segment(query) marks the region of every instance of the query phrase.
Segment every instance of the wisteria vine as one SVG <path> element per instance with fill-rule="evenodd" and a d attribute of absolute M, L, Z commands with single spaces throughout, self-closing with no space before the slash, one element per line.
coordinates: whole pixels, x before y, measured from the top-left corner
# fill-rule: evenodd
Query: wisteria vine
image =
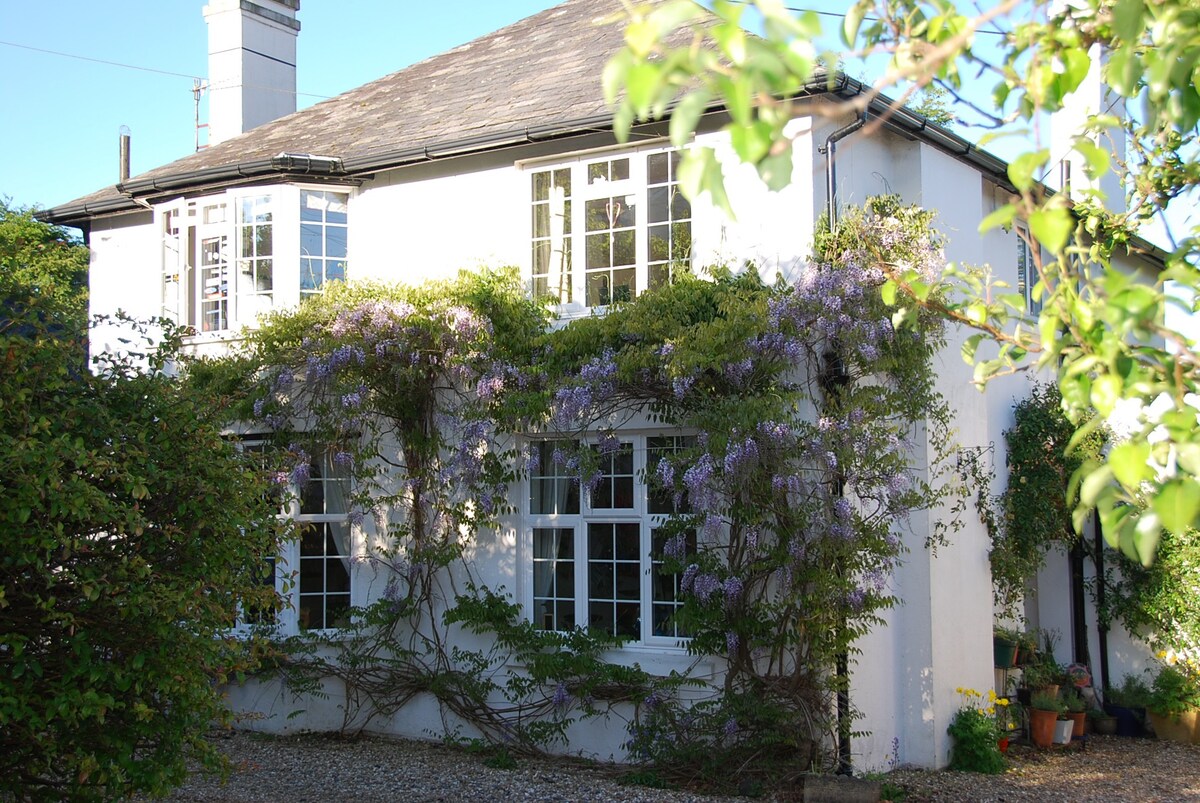
<path fill-rule="evenodd" d="M 830 669 L 895 601 L 889 586 L 909 514 L 944 502 L 949 486 L 939 481 L 940 460 L 949 450 L 949 412 L 934 388 L 929 358 L 942 344 L 940 323 L 923 317 L 898 330 L 880 297 L 881 261 L 902 262 L 934 275 L 943 268 L 940 237 L 931 229 L 932 215 L 886 196 L 843 215 L 837 231 L 818 236 L 812 261 L 796 282 L 765 285 L 754 270 L 714 269 L 707 278 L 689 276 L 592 317 L 552 328 L 547 311 L 525 299 L 514 273 L 483 273 L 420 289 L 350 286 L 269 322 L 253 337 L 253 352 L 238 364 L 256 377 L 252 414 L 286 445 L 282 479 L 304 481 L 314 454 L 328 454 L 353 479 L 352 503 L 375 536 L 364 558 L 388 576 L 380 599 L 337 642 L 294 638 L 284 672 L 295 689 L 312 691 L 323 676 L 339 676 L 347 685 L 347 726 L 363 727 L 373 714 L 390 714 L 424 691 L 494 741 L 532 751 L 563 737 L 572 717 L 607 714 L 626 703 L 629 757 L 694 772 L 772 764 L 802 772 L 826 760 L 833 724 L 832 695 L 846 686 Z M 677 578 L 682 605 L 675 617 L 691 653 L 718 661 L 723 670 L 716 685 L 687 677 L 660 678 L 604 660 L 618 640 L 602 633 L 538 631 L 504 590 L 481 587 L 463 556 L 475 533 L 498 526 L 514 513 L 514 486 L 523 471 L 536 471 L 540 438 L 560 442 L 551 459 L 590 489 L 600 480 L 599 461 L 621 445 L 622 428 L 647 417 L 682 445 L 646 467 L 645 483 L 674 502 L 660 560 Z M 473 651 L 454 645 L 452 627 L 489 635 L 491 646 Z M 528 669 L 517 677 L 500 669 L 515 656 Z"/>

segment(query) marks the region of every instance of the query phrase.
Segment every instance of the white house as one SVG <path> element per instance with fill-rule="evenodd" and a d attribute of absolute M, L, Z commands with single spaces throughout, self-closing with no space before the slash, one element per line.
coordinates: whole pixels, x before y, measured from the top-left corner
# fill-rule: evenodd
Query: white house
<path fill-rule="evenodd" d="M 990 265 L 1013 286 L 1029 286 L 1030 253 L 1015 231 L 977 232 L 979 222 L 1012 194 L 1005 163 L 916 114 L 900 109 L 874 130 L 840 131 L 854 119 L 815 115 L 794 120 L 796 163 L 790 186 L 770 194 L 749 170 L 734 170 L 728 185 L 740 221 L 732 223 L 706 201 L 668 203 L 676 179 L 664 125 L 641 126 L 627 146 L 616 143 L 599 84 L 604 61 L 623 44 L 619 26 L 597 24 L 617 7 L 615 0 L 573 0 L 297 113 L 264 108 L 282 93 L 263 90 L 293 88 L 297 0 L 212 1 L 209 6 L 211 68 L 225 94 L 218 104 L 214 81 L 212 132 L 251 129 L 214 136 L 213 146 L 48 211 L 50 221 L 82 227 L 92 250 L 90 301 L 93 313 L 124 311 L 140 317 L 166 315 L 197 329 L 191 345 L 197 352 L 218 352 L 267 310 L 295 305 L 333 280 L 374 278 L 416 283 L 477 265 L 520 265 L 533 292 L 556 296 L 563 316 L 579 316 L 616 298 L 633 296 L 660 280 L 665 264 L 647 243 L 688 234 L 694 263 L 751 260 L 768 279 L 802 270 L 819 214 L 831 203 L 846 207 L 887 191 L 937 212 L 951 261 Z M 976 522 L 934 555 L 922 547 L 936 511 L 915 516 L 903 536 L 912 548 L 892 580 L 901 604 L 861 644 L 863 655 L 853 670 L 852 698 L 870 735 L 853 740 L 856 767 L 882 768 L 897 743 L 900 762 L 944 765 L 950 744 L 945 728 L 960 704 L 956 686 L 991 687 L 993 610 L 986 531 Z M 1000 379 L 980 394 L 958 352 L 965 333 L 952 332 L 938 367 L 940 389 L 956 412 L 960 443 L 981 453 L 1003 483 L 1003 431 L 1011 422 L 1012 399 L 1025 394 L 1026 378 Z M 321 510 L 296 513 L 342 528 L 335 548 L 294 545 L 301 558 L 325 560 L 341 573 L 304 600 L 296 593 L 287 627 L 332 625 L 347 604 L 363 604 L 383 591 L 364 566 L 346 559 L 362 550 L 363 529 L 347 527 L 330 499 Z M 529 611 L 533 606 L 531 530 L 538 519 L 522 489 L 510 531 L 496 534 L 492 546 L 505 557 L 477 567 L 484 581 L 513 589 Z M 252 726 L 274 731 L 335 727 L 342 722 L 336 699 L 307 701 L 303 716 L 287 718 L 293 706 L 267 683 L 231 690 L 235 704 L 263 715 Z M 567 233 L 550 212 L 573 200 L 574 216 L 602 195 L 625 205 L 616 227 L 630 234 L 603 264 L 584 260 L 580 220 Z M 685 670 L 693 661 L 676 642 L 644 631 L 615 657 L 656 671 Z M 403 716 L 378 721 L 381 729 L 421 738 L 444 728 L 435 704 L 419 698 Z M 1041 625 L 1070 630 L 1070 605 L 1050 591 L 1050 576 L 1067 570 L 1055 557 L 1031 613 Z M 591 722 L 573 732 L 570 750 L 620 758 L 623 733 Z M 705 117 L 695 141 L 726 150 L 719 108 Z M 812 93 L 817 105 L 863 92 L 861 84 L 848 78 Z M 1133 643 L 1120 642 L 1114 662 L 1133 668 L 1144 656 Z M 1155 270 L 1153 255 L 1123 257 L 1132 269 Z M 650 433 L 631 437 L 640 466 Z M 92 349 L 120 348 L 99 331 Z M 871 116 L 882 116 L 886 103 L 872 104 Z M 244 54 L 237 64 L 227 61 L 231 49 Z"/>

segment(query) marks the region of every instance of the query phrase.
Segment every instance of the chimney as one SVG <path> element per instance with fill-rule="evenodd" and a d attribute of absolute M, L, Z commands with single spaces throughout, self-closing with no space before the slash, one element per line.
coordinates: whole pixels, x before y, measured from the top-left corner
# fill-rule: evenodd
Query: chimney
<path fill-rule="evenodd" d="M 208 27 L 209 58 L 208 65 L 208 145 L 214 145 L 296 110 L 296 45 L 300 24 L 296 17 L 301 0 L 210 0 L 202 11 Z"/>
<path fill-rule="evenodd" d="M 119 178 L 118 183 L 124 183 L 130 178 L 131 156 L 131 133 L 129 128 L 125 125 L 119 126 Z"/>
<path fill-rule="evenodd" d="M 1089 51 L 1091 66 L 1087 75 L 1076 91 L 1067 97 L 1062 108 L 1051 115 L 1051 157 L 1064 184 L 1060 189 L 1069 191 L 1073 200 L 1083 199 L 1087 190 L 1101 190 L 1105 196 L 1105 206 L 1111 211 L 1119 213 L 1125 211 L 1126 205 L 1124 185 L 1118 173 L 1111 169 L 1098 179 L 1090 179 L 1085 171 L 1086 159 L 1071 147 L 1076 135 L 1085 135 L 1110 154 L 1110 167 L 1117 169 L 1117 163 L 1126 161 L 1125 132 L 1120 128 L 1109 129 L 1098 135 L 1084 131 L 1088 118 L 1093 115 L 1110 115 L 1123 121 L 1127 116 L 1124 98 L 1111 91 L 1103 79 L 1102 74 L 1108 60 L 1108 52 L 1098 44 L 1094 44 Z"/>

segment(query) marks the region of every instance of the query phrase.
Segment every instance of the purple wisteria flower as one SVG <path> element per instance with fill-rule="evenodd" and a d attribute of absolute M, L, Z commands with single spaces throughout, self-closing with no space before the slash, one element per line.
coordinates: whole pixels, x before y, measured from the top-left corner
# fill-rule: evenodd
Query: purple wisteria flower
<path fill-rule="evenodd" d="M 723 588 L 723 584 L 716 575 L 705 573 L 695 578 L 693 586 L 693 594 L 702 602 L 706 602 L 715 595 L 721 592 Z"/>
<path fill-rule="evenodd" d="M 728 652 L 731 656 L 735 655 L 740 645 L 740 638 L 737 632 L 731 630 L 726 632 L 726 644 Z"/>
<path fill-rule="evenodd" d="M 682 560 L 687 554 L 687 541 L 685 535 L 681 533 L 673 536 L 665 541 L 663 548 L 663 553 L 664 557 L 678 560 Z"/>
<path fill-rule="evenodd" d="M 555 708 L 560 710 L 566 707 L 571 700 L 572 696 L 565 683 L 559 682 L 553 695 L 552 702 Z"/>
<path fill-rule="evenodd" d="M 732 737 L 738 732 L 739 728 L 736 718 L 731 716 L 727 720 L 723 727 L 723 732 L 726 737 Z"/>
<path fill-rule="evenodd" d="M 680 589 L 684 592 L 691 592 L 694 586 L 695 581 L 699 572 L 699 566 L 693 563 L 687 566 L 680 580 Z"/>
<path fill-rule="evenodd" d="M 741 598 L 744 592 L 744 584 L 738 577 L 731 577 L 726 579 L 723 585 L 723 589 L 726 606 L 729 607 L 735 605 Z"/>

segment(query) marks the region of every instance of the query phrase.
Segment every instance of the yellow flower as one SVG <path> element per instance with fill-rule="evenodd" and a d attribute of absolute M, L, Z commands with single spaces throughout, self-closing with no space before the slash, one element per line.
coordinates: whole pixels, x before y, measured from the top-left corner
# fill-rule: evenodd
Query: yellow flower
<path fill-rule="evenodd" d="M 989 715 L 994 715 L 995 713 L 995 708 L 993 707 L 987 707 L 989 708 L 985 709 L 985 713 Z"/>
<path fill-rule="evenodd" d="M 1010 703 L 1007 698 L 999 698 L 995 701 L 997 705 L 1004 707 L 1008 707 Z"/>

